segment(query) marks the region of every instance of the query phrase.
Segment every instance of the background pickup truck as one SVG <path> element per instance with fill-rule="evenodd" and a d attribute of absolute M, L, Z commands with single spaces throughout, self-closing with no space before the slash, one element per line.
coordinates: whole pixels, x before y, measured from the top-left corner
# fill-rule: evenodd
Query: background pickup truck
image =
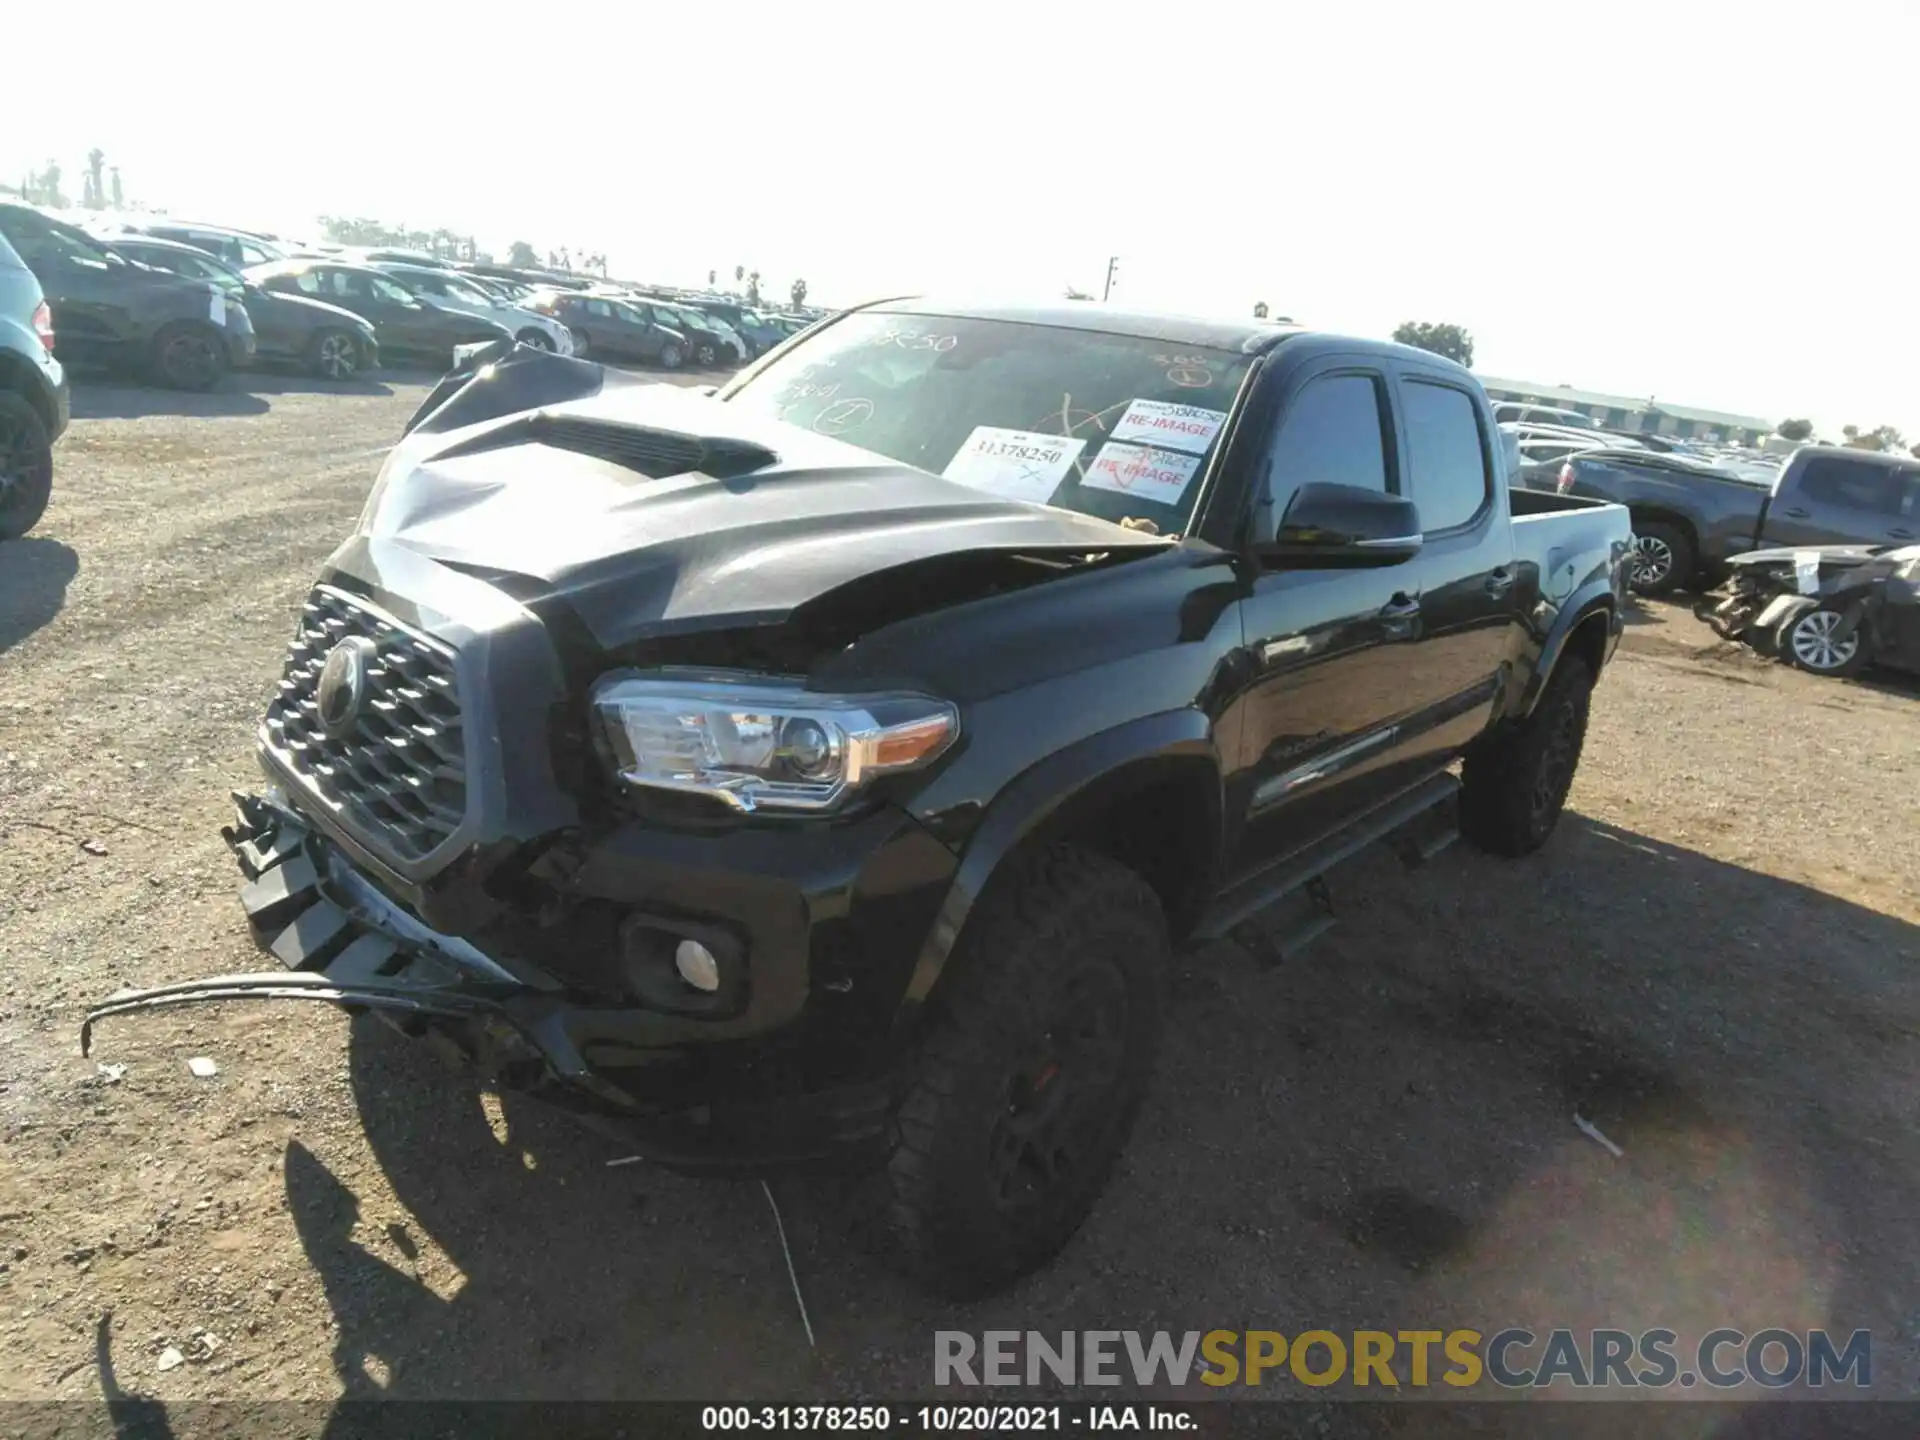
<path fill-rule="evenodd" d="M 1592 685 L 1619 640 L 1631 528 L 1619 506 L 1510 488 L 1487 396 L 1467 370 L 1426 352 L 1272 324 L 1166 318 L 1085 306 L 972 308 L 901 300 L 815 326 L 711 398 L 526 348 L 475 353 L 429 397 L 311 596 L 260 734 L 267 787 L 242 798 L 229 832 L 256 938 L 288 972 L 215 978 L 112 999 L 88 1016 L 237 997 L 304 998 L 373 1009 L 450 1042 L 508 1083 L 621 1117 L 639 1149 L 667 1166 L 752 1173 L 834 1162 L 856 1171 L 858 1204 L 908 1269 L 949 1293 L 992 1291 L 1055 1254 L 1094 1205 L 1149 1083 L 1176 946 L 1279 906 L 1253 944 L 1286 954 L 1332 923 L 1328 872 L 1377 839 L 1423 859 L 1457 832 L 1502 855 L 1535 850 L 1555 829 L 1582 749 Z"/>
<path fill-rule="evenodd" d="M 1616 450 L 1592 451 L 1569 456 L 1556 481 L 1558 493 L 1604 499 L 1626 506 L 1632 515 L 1637 544 L 1631 583 L 1639 593 L 1658 595 L 1682 588 L 1700 588 L 1716 579 L 1733 556 L 1765 547 L 1843 544 L 1898 545 L 1920 538 L 1920 463 L 1905 457 L 1838 447 L 1804 446 L 1793 453 L 1771 485 L 1751 474 L 1671 456 Z"/>

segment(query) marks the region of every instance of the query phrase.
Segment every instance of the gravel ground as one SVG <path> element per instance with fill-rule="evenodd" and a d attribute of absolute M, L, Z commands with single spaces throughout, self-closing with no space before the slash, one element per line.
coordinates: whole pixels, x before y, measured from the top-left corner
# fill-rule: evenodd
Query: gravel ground
<path fill-rule="evenodd" d="M 1355 861 L 1336 881 L 1343 924 L 1298 960 L 1270 969 L 1231 943 L 1185 956 L 1160 1083 L 1113 1188 L 1061 1260 L 1010 1294 L 967 1308 L 931 1303 L 843 1242 L 826 1191 L 798 1181 L 777 1186 L 819 1346 L 808 1351 L 760 1188 L 607 1165 L 619 1148 L 530 1102 L 485 1096 L 389 1031 L 318 1007 L 222 1007 L 106 1022 L 87 1061 L 76 1046 L 82 1008 L 115 989 L 255 966 L 219 830 L 301 598 L 425 386 L 390 380 L 339 394 L 258 378 L 210 397 L 95 386 L 78 394 L 51 510 L 35 534 L 0 557 L 0 1399 L 446 1397 L 896 1397 L 928 1393 L 934 1329 L 1669 1326 L 1689 1338 L 1715 1326 L 1871 1329 L 1877 1392 L 1914 1395 L 1920 1319 L 1920 1144 L 1910 1123 L 1920 1091 L 1920 801 L 1915 686 L 1817 681 L 1720 644 L 1679 606 L 1642 611 L 1598 692 L 1586 758 L 1563 829 L 1540 856 L 1505 864 L 1457 848 L 1411 874 L 1382 854 Z M 1618 1160 L 1573 1126 L 1578 1111 L 1624 1150 Z"/>

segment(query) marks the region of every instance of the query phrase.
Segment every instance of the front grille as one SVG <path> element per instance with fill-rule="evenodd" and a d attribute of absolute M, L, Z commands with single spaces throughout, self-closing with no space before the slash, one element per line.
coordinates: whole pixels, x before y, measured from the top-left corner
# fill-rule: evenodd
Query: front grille
<path fill-rule="evenodd" d="M 416 861 L 432 853 L 455 832 L 465 815 L 467 793 L 463 723 L 452 652 L 344 593 L 322 585 L 310 595 L 265 723 L 268 746 L 346 826 L 377 847 L 405 861 Z M 327 736 L 320 723 L 317 690 L 326 658 L 341 641 L 357 635 L 373 642 L 360 718 L 354 729 L 338 739 Z"/>

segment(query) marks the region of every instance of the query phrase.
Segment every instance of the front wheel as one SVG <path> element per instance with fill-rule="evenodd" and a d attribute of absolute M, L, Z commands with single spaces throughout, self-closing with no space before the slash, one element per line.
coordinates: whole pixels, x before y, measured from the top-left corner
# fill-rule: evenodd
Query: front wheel
<path fill-rule="evenodd" d="M 669 370 L 678 370 L 684 362 L 684 355 L 679 344 L 670 342 L 663 347 L 659 357 L 659 363 L 662 368 Z"/>
<path fill-rule="evenodd" d="M 712 343 L 702 342 L 697 348 L 695 354 L 696 362 L 699 367 L 705 369 L 710 369 L 715 366 L 717 358 L 716 348 Z"/>
<path fill-rule="evenodd" d="M 155 338 L 152 350 L 153 371 L 160 383 L 171 388 L 193 391 L 209 391 L 218 383 L 228 368 L 228 356 L 224 339 L 206 325 L 195 322 L 177 322 L 164 328 Z"/>
<path fill-rule="evenodd" d="M 1562 814 L 1583 747 L 1589 717 L 1593 673 L 1582 657 L 1563 654 L 1533 710 L 1522 722 L 1502 724 L 1471 747 L 1464 763 L 1460 803 L 1461 833 L 1476 846 L 1495 854 L 1512 857 L 1532 853 L 1548 840 Z"/>
<path fill-rule="evenodd" d="M 516 337 L 517 342 L 530 348 L 551 353 L 557 349 L 553 341 L 545 332 L 534 329 L 522 330 Z"/>
<path fill-rule="evenodd" d="M 50 499 L 53 473 L 52 443 L 41 417 L 23 395 L 9 391 L 0 391 L 0 539 L 16 539 L 26 534 L 39 521 Z"/>
<path fill-rule="evenodd" d="M 350 381 L 360 368 L 360 347 L 354 336 L 343 330 L 323 330 L 312 341 L 310 353 L 311 363 L 314 373 L 321 378 L 335 382 Z"/>
<path fill-rule="evenodd" d="M 1779 651 L 1795 666 L 1814 674 L 1837 677 L 1851 676 L 1865 666 L 1870 656 L 1858 626 L 1845 635 L 1840 633 L 1845 616 L 1841 610 L 1824 605 L 1803 613 L 1779 627 Z"/>
<path fill-rule="evenodd" d="M 1070 845 L 1039 851 L 989 890 L 963 933 L 909 1069 L 890 1137 L 891 1158 L 877 1177 L 880 1236 L 894 1261 L 927 1286 L 953 1297 L 988 1295 L 1043 1264 L 1067 1242 L 1090 1213 L 1130 1132 L 1148 1085 L 1160 1035 L 1171 945 L 1155 892 L 1136 873 L 1105 857 Z"/>

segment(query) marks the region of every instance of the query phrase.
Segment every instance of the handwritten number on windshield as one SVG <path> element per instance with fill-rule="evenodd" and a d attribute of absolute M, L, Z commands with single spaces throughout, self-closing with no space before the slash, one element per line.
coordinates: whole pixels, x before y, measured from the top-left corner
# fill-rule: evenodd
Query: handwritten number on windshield
<path fill-rule="evenodd" d="M 937 335 L 894 329 L 888 329 L 875 336 L 871 343 L 876 347 L 895 346 L 902 349 L 945 353 L 954 349 L 958 342 L 958 336 L 953 334 Z"/>

